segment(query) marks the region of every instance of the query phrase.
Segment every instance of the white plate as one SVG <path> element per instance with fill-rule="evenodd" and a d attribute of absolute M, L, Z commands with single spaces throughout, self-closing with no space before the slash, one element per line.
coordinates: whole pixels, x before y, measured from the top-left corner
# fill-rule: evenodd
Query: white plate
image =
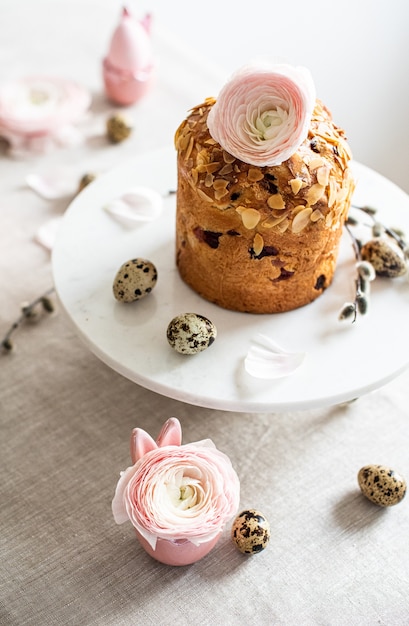
<path fill-rule="evenodd" d="M 378 279 L 373 283 L 370 312 L 353 323 L 339 323 L 338 314 L 345 301 L 353 299 L 355 272 L 351 241 L 345 232 L 342 242 L 339 262 L 333 284 L 312 304 L 286 314 L 254 315 L 227 311 L 202 299 L 182 282 L 175 267 L 174 238 L 175 196 L 166 197 L 163 215 L 156 221 L 143 224 L 132 230 L 126 229 L 105 212 L 103 206 L 134 186 L 150 187 L 164 194 L 176 188 L 175 151 L 168 149 L 131 160 L 96 180 L 77 197 L 66 211 L 53 252 L 53 268 L 55 284 L 61 303 L 88 347 L 105 363 L 124 376 L 157 393 L 198 406 L 241 412 L 269 412 L 327 406 L 351 400 L 379 387 L 394 378 L 409 364 L 409 334 L 407 330 L 409 303 L 409 282 L 405 279 Z M 358 181 L 354 202 L 378 207 L 380 217 L 389 227 L 398 226 L 409 231 L 409 197 L 389 181 L 363 165 L 353 164 Z M 269 336 L 289 352 L 306 352 L 303 364 L 289 377 L 271 381 L 253 378 L 245 372 L 243 362 L 253 337 L 260 332 Z M 193 356 L 178 355 L 167 343 L 166 330 L 171 318 L 186 311 L 200 313 L 212 320 L 218 329 L 218 338 L 208 350 Z M 149 258 L 158 268 L 158 283 L 151 295 L 135 303 L 125 304 L 115 301 L 112 292 L 113 279 L 121 264 L 134 257 Z"/>

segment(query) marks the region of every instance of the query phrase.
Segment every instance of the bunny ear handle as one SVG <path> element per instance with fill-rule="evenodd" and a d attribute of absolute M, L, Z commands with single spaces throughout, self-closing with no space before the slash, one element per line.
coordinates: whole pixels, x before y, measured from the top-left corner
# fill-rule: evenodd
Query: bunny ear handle
<path fill-rule="evenodd" d="M 158 446 L 156 442 L 153 439 L 147 432 L 140 428 L 133 429 L 131 434 L 130 449 L 132 464 L 134 464 L 147 453 L 157 448 Z"/>
<path fill-rule="evenodd" d="M 178 419 L 174 417 L 172 417 L 167 420 L 163 426 L 156 440 L 157 447 L 161 447 L 170 445 L 181 446 L 182 436 L 181 425 Z"/>
<path fill-rule="evenodd" d="M 153 439 L 146 431 L 140 428 L 133 429 L 131 434 L 130 449 L 132 464 L 134 464 L 147 453 L 157 448 L 170 445 L 179 446 L 181 445 L 182 435 L 180 421 L 176 418 L 172 417 L 167 420 L 161 429 L 156 442 Z"/>

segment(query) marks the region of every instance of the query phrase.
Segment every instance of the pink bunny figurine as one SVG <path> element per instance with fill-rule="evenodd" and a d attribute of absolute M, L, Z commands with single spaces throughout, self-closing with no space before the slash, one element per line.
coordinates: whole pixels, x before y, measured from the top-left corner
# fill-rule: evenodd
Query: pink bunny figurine
<path fill-rule="evenodd" d="M 107 55 L 103 61 L 103 76 L 106 94 L 114 102 L 121 105 L 130 105 L 141 99 L 148 91 L 152 84 L 154 69 L 154 64 L 151 40 L 151 17 L 148 13 L 140 22 L 134 18 L 126 7 L 122 11 L 121 19 L 113 34 Z"/>

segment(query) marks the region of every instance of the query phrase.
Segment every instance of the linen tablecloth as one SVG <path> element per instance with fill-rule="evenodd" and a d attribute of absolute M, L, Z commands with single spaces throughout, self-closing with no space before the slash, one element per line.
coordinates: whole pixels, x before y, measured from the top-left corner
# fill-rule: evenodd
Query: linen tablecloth
<path fill-rule="evenodd" d="M 0 623 L 6 626 L 49 625 L 238 625 L 401 625 L 409 623 L 409 499 L 390 509 L 380 509 L 362 497 L 355 475 L 367 463 L 385 463 L 409 476 L 408 371 L 382 388 L 344 406 L 296 412 L 260 414 L 226 412 L 190 406 L 143 389 L 105 366 L 83 345 L 52 294 L 57 310 L 25 324 L 13 335 L 14 349 L 0 358 L 0 493 L 1 561 L 0 572 Z M 220 74 L 200 64 L 161 29 L 154 32 L 159 71 L 154 89 L 141 103 L 130 108 L 136 126 L 131 139 L 115 147 L 106 142 L 103 123 L 115 108 L 103 96 L 99 65 L 117 15 L 117 7 L 100 8 L 98 29 L 93 31 L 92 11 L 83 11 L 83 19 L 72 18 L 73 3 L 39 3 L 35 6 L 48 8 L 47 20 L 37 20 L 37 40 L 28 47 L 23 46 L 30 25 L 24 21 L 18 39 L 6 18 L 1 25 L 0 65 L 4 78 L 39 69 L 78 80 L 93 92 L 93 103 L 85 128 L 86 140 L 79 146 L 57 150 L 44 156 L 13 159 L 4 151 L 0 157 L 0 269 L 1 283 L 0 330 L 2 337 L 19 314 L 21 302 L 33 300 L 52 286 L 50 254 L 33 239 L 46 220 L 62 215 L 71 197 L 47 202 L 26 186 L 25 177 L 30 173 L 44 174 L 59 166 L 73 183 L 73 196 L 80 177 L 88 171 L 102 172 L 139 153 L 171 144 L 174 130 L 189 108 L 221 87 Z M 130 431 L 138 425 L 156 437 L 163 422 L 172 415 L 181 419 L 184 443 L 210 437 L 231 459 L 241 481 L 241 507 L 260 509 L 272 524 L 269 548 L 251 558 L 241 555 L 230 540 L 228 527 L 213 552 L 194 565 L 178 568 L 159 564 L 141 550 L 130 525 L 116 526 L 111 513 L 111 502 L 119 472 L 130 464 L 128 445 Z M 58 33 L 50 27 L 59 23 Z"/>

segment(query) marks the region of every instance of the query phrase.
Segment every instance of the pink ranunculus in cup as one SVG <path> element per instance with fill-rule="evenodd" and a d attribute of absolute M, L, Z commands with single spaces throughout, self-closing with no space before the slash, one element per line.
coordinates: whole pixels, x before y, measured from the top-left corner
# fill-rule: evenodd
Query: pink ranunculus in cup
<path fill-rule="evenodd" d="M 247 65 L 234 74 L 230 81 L 223 87 L 208 117 L 208 126 L 211 136 L 228 152 L 243 162 L 262 167 L 278 165 L 293 155 L 307 136 L 316 98 L 313 80 L 307 69 L 284 64 L 270 65 Z"/>
<path fill-rule="evenodd" d="M 240 491 L 239 479 L 228 457 L 216 448 L 211 440 L 205 440 L 181 446 L 181 427 L 177 418 L 171 418 L 164 424 L 156 442 L 143 429 L 133 429 L 131 441 L 131 456 L 134 464 L 121 473 L 112 504 L 114 519 L 118 524 L 131 521 L 141 544 L 150 555 L 157 560 L 170 565 L 186 565 L 194 562 L 206 555 L 217 542 L 227 521 L 237 513 Z"/>

